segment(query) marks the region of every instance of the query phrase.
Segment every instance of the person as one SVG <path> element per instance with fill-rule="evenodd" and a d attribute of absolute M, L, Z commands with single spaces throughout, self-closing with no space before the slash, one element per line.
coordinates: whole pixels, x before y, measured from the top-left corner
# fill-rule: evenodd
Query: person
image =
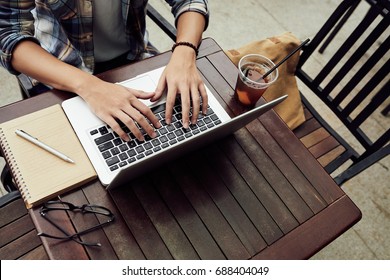
<path fill-rule="evenodd" d="M 200 43 L 203 32 L 207 27 L 209 16 L 207 0 L 165 0 L 171 7 L 177 29 L 177 39 L 171 58 L 162 75 L 154 92 L 145 92 L 135 89 L 129 89 L 117 84 L 105 82 L 95 76 L 99 68 L 121 62 L 135 61 L 150 56 L 153 51 L 149 44 L 145 23 L 147 0 L 60 0 L 40 0 L 22 1 L 11 0 L 2 2 L 0 13 L 0 31 L 1 65 L 13 74 L 23 73 L 53 88 L 75 93 L 84 99 L 95 114 L 106 123 L 125 141 L 130 141 L 129 137 L 120 126 L 120 122 L 126 125 L 139 141 L 145 140 L 142 129 L 151 137 L 156 137 L 156 131 L 161 125 L 151 110 L 138 99 L 158 100 L 166 91 L 167 97 L 165 118 L 167 123 L 171 123 L 173 106 L 177 95 L 180 93 L 183 111 L 182 123 L 185 128 L 196 121 L 200 111 L 205 114 L 207 110 L 207 92 L 195 64 L 197 47 Z M 194 111 L 190 118 L 190 106 Z"/>

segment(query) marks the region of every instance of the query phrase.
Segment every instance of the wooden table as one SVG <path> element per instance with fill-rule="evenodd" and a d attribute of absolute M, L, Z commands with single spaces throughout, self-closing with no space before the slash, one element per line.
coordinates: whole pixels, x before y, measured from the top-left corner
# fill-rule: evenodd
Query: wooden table
<path fill-rule="evenodd" d="M 60 241 L 46 238 L 42 240 L 49 257 L 56 259 L 307 259 L 335 239 L 362 218 L 361 212 L 345 193 L 341 190 L 302 144 L 274 112 L 270 111 L 229 137 L 173 161 L 144 176 L 130 182 L 125 186 L 107 192 L 97 180 L 63 196 L 62 199 L 78 205 L 90 203 L 106 206 L 116 214 L 116 221 L 112 224 L 83 236 L 83 241 L 100 241 L 101 247 L 85 247 L 70 241 Z M 207 38 L 202 43 L 197 64 L 207 85 L 232 116 L 243 112 L 243 108 L 234 101 L 233 95 L 237 74 L 236 69 L 214 40 Z M 68 93 L 55 91 L 0 108 L 0 122 L 52 105 L 72 96 Z M 168 52 L 150 59 L 102 74 L 100 78 L 112 82 L 121 81 L 166 64 L 172 54 Z M 98 221 L 93 221 L 96 217 L 88 217 L 78 214 L 57 213 L 57 218 L 68 231 L 80 230 Z M 37 208 L 30 211 L 37 230 L 55 234 L 54 227 L 41 218 Z"/>

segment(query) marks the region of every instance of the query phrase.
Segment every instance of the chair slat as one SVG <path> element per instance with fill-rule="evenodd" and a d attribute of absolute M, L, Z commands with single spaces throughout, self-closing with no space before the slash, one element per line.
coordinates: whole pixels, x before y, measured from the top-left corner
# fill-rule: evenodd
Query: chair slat
<path fill-rule="evenodd" d="M 331 80 L 323 89 L 323 95 L 329 95 L 345 76 L 359 61 L 386 29 L 389 25 L 383 19 L 381 22 L 357 49 L 351 56 L 348 60 L 340 69 Z M 344 94 L 339 97 L 339 95 L 334 98 L 333 102 L 337 107 L 341 101 L 345 99 L 346 94 Z M 356 85 L 356 84 L 349 86 L 351 87 Z"/>
<path fill-rule="evenodd" d="M 326 166 L 334 160 L 344 152 L 347 150 L 342 146 L 340 145 L 333 149 L 329 152 L 325 154 L 318 158 L 317 159 L 324 168 Z"/>
<path fill-rule="evenodd" d="M 370 9 L 363 20 L 360 23 L 339 49 L 315 78 L 313 82 L 318 85 L 327 77 L 340 61 L 367 29 L 376 18 L 378 14 Z"/>
<path fill-rule="evenodd" d="M 374 96 L 369 104 L 357 115 L 355 119 L 351 122 L 350 129 L 355 130 L 379 107 L 379 105 L 383 103 L 389 96 L 390 86 L 390 82 L 387 82 L 381 90 Z M 384 79 L 387 75 L 390 68 L 390 61 L 389 59 L 374 76 L 371 80 L 362 90 L 362 92 L 366 92 L 367 94 L 372 91 L 373 88 L 378 85 L 380 81 Z"/>
<path fill-rule="evenodd" d="M 377 62 L 381 60 L 382 58 L 390 48 L 390 38 L 387 38 L 380 46 L 370 57 L 359 70 L 333 100 L 335 106 L 339 105 L 352 91 L 361 80 L 369 73 L 370 73 L 373 68 Z M 355 109 L 356 105 L 354 106 L 351 104 L 350 106 L 346 106 L 343 111 L 345 116 L 349 116 L 350 113 Z"/>
<path fill-rule="evenodd" d="M 303 65 L 310 56 L 334 27 L 335 21 L 337 22 L 350 8 L 351 6 L 356 5 L 356 2 L 360 2 L 360 0 L 344 0 L 340 4 L 325 23 L 309 44 L 303 48 L 304 52 L 301 54 L 298 66 L 298 69 Z"/>

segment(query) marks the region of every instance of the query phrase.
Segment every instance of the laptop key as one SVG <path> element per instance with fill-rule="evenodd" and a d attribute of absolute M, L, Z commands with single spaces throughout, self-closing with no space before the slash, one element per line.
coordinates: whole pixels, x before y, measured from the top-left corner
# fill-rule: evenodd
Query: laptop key
<path fill-rule="evenodd" d="M 119 158 L 116 156 L 111 158 L 110 158 L 106 160 L 107 165 L 110 166 L 111 166 L 120 162 Z"/>
<path fill-rule="evenodd" d="M 114 171 L 118 169 L 119 168 L 118 165 L 113 165 L 115 166 L 111 166 L 110 169 L 112 171 Z"/>
<path fill-rule="evenodd" d="M 162 136 L 162 138 L 161 136 L 159 140 L 163 143 L 167 142 L 168 140 L 169 139 L 165 136 Z"/>
<path fill-rule="evenodd" d="M 129 148 L 133 148 L 137 146 L 136 142 L 132 140 L 128 142 L 127 143 L 129 147 Z"/>
<path fill-rule="evenodd" d="M 99 145 L 111 140 L 114 139 L 114 135 L 111 133 L 109 133 L 95 139 L 94 142 L 95 140 L 96 145 Z"/>
<path fill-rule="evenodd" d="M 171 132 L 167 134 L 167 136 L 169 139 L 170 140 L 174 139 L 175 137 L 176 139 L 176 135 L 172 132 Z"/>
<path fill-rule="evenodd" d="M 125 144 L 123 144 L 119 146 L 120 151 L 123 152 L 128 150 L 130 148 Z"/>
<path fill-rule="evenodd" d="M 102 136 L 103 135 L 104 135 L 108 133 L 109 132 L 107 128 L 107 127 L 104 126 L 99 128 L 98 129 Z"/>
<path fill-rule="evenodd" d="M 218 120 L 219 119 L 217 115 L 214 114 L 209 117 L 214 121 Z"/>
<path fill-rule="evenodd" d="M 127 152 L 130 158 L 131 157 L 132 157 L 136 155 L 137 154 L 135 150 L 136 149 L 132 149 Z"/>
<path fill-rule="evenodd" d="M 136 157 L 137 159 L 141 159 L 145 157 L 145 156 L 142 152 L 140 155 L 139 153 Z"/>
<path fill-rule="evenodd" d="M 125 153 L 123 153 L 119 155 L 120 160 L 124 161 L 128 159 L 128 155 Z"/>
<path fill-rule="evenodd" d="M 152 143 L 155 147 L 160 145 L 161 143 L 158 139 L 154 139 L 153 138 Z"/>
<path fill-rule="evenodd" d="M 156 152 L 160 151 L 162 149 L 160 148 L 162 147 L 158 146 L 154 148 L 153 151 Z"/>
<path fill-rule="evenodd" d="M 111 157 L 112 156 L 110 152 L 108 151 L 106 151 L 102 153 L 103 158 L 106 159 Z"/>
<path fill-rule="evenodd" d="M 119 138 L 117 138 L 113 140 L 114 145 L 118 146 L 118 145 L 122 144 L 122 140 Z"/>
<path fill-rule="evenodd" d="M 91 131 L 90 130 L 90 135 L 92 135 L 92 136 L 98 133 L 98 131 L 99 130 L 95 129 Z"/>
<path fill-rule="evenodd" d="M 114 147 L 113 143 L 111 142 L 112 141 L 105 143 L 98 146 L 99 151 L 102 152 L 103 152 Z"/>
<path fill-rule="evenodd" d="M 169 145 L 167 142 L 162 144 L 162 148 L 166 148 L 170 146 Z"/>
<path fill-rule="evenodd" d="M 120 153 L 120 150 L 119 149 L 115 147 L 116 148 L 114 148 L 110 150 L 113 155 L 116 155 Z"/>
<path fill-rule="evenodd" d="M 160 134 L 162 135 L 168 133 L 168 130 L 164 127 L 163 127 L 159 129 Z"/>
<path fill-rule="evenodd" d="M 153 146 L 151 143 L 146 143 L 145 145 L 144 143 L 144 148 L 147 150 L 149 150 L 154 147 Z"/>

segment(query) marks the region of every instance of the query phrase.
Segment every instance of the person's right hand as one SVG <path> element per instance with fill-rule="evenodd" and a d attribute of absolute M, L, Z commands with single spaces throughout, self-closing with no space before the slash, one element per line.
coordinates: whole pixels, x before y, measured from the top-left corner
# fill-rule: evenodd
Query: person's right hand
<path fill-rule="evenodd" d="M 103 121 L 109 125 L 124 141 L 130 141 L 129 137 L 120 126 L 119 121 L 126 125 L 138 140 L 144 141 L 144 135 L 137 126 L 137 124 L 152 138 L 156 137 L 155 128 L 160 128 L 161 124 L 150 108 L 137 99 L 150 99 L 154 94 L 124 87 L 124 86 L 103 81 L 91 75 L 91 81 L 87 83 L 79 89 L 77 93 L 87 102 L 93 112 Z"/>

